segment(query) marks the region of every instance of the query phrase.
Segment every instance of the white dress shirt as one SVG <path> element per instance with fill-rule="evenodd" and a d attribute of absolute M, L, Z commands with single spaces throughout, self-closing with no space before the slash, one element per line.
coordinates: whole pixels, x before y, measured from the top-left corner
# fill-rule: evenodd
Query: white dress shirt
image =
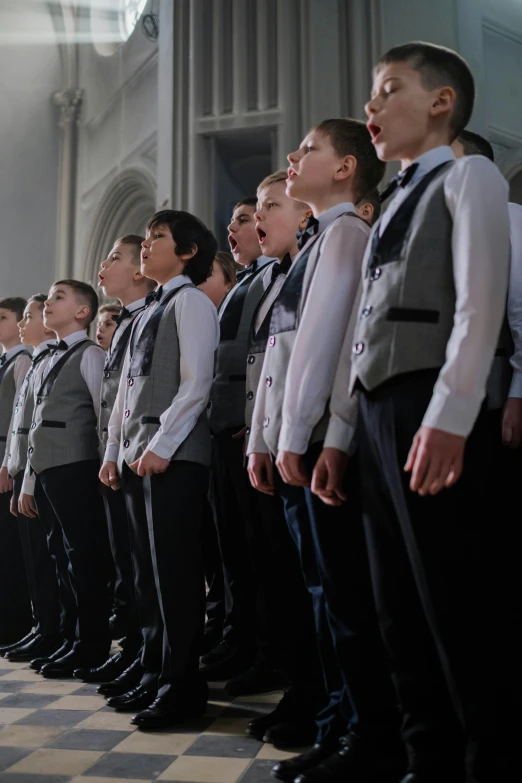
<path fill-rule="evenodd" d="M 186 288 L 177 295 L 174 306 L 180 353 L 180 385 L 171 405 L 160 417 L 160 427 L 146 449 L 169 461 L 192 430 L 207 404 L 214 375 L 214 358 L 219 342 L 219 325 L 216 309 L 209 298 L 191 286 Z M 108 439 L 104 461 L 117 462 L 119 453 L 125 394 L 130 352 L 126 352 L 118 393 L 108 427 Z M 150 317 L 159 304 L 154 301 L 138 318 L 134 340 L 138 339 Z M 163 285 L 163 295 L 174 289 L 192 282 L 188 276 L 182 275 L 173 278 Z"/>
<path fill-rule="evenodd" d="M 17 396 L 21 385 L 31 365 L 31 357 L 24 355 L 14 361 L 13 374 Z M 23 344 L 19 344 L 7 350 L 3 355 L 5 356 L 5 360 L 8 361 L 22 352 L 27 351 L 31 352 L 31 348 Z"/>
<path fill-rule="evenodd" d="M 323 244 L 300 321 L 287 372 L 282 417 L 282 426 L 279 439 L 279 449 L 300 454 L 305 453 L 308 448 L 313 429 L 322 418 L 330 396 L 341 351 L 350 320 L 354 323 L 358 305 L 362 263 L 370 232 L 368 225 L 359 218 L 348 216 L 331 229 Z M 356 211 L 352 203 L 344 203 L 330 209 L 319 218 L 319 229 L 321 233 L 343 213 Z"/>
<path fill-rule="evenodd" d="M 14 372 L 15 387 L 16 389 L 12 416 L 7 438 L 3 462 L 2 467 L 7 467 L 9 458 L 10 449 L 10 445 L 13 429 L 15 429 L 15 411 L 20 395 L 24 393 L 25 380 L 30 369 L 32 360 L 38 356 L 42 351 L 47 349 L 47 343 L 43 342 L 33 352 L 31 357 L 23 356 L 15 363 Z M 30 350 L 30 346 L 18 345 L 15 352 L 10 355 L 17 355 L 23 349 Z M 24 374 L 22 375 L 24 368 L 27 368 Z M 8 354 L 7 358 L 9 358 L 9 352 L 5 352 Z"/>
<path fill-rule="evenodd" d="M 522 398 L 522 206 L 515 203 L 508 203 L 511 233 L 511 260 L 508 299 L 508 318 L 510 329 L 514 343 L 514 352 L 511 358 L 511 364 L 513 368 L 513 375 L 510 389 L 509 397 Z"/>
<path fill-rule="evenodd" d="M 483 156 L 467 156 L 456 161 L 444 182 L 445 201 L 453 220 L 452 246 L 456 304 L 454 326 L 447 345 L 446 361 L 439 374 L 430 403 L 423 420 L 423 425 L 466 437 L 471 431 L 482 403 L 505 309 L 509 271 L 510 243 L 507 182 L 493 163 Z M 345 342 L 331 400 L 331 414 L 344 419 L 345 446 L 350 433 L 354 431 L 357 405 L 355 400 L 348 402 L 346 385 L 352 351 Z M 407 188 L 398 188 L 397 194 L 375 229 L 381 231 L 397 208 L 423 176 L 440 164 L 455 158 L 449 147 L 439 147 L 419 157 L 419 167 Z"/>

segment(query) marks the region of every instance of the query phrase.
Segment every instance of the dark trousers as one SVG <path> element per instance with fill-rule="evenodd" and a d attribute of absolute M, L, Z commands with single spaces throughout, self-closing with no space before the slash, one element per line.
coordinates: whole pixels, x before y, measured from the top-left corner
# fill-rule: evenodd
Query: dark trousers
<path fill-rule="evenodd" d="M 207 500 L 204 521 L 204 549 L 205 577 L 208 589 L 206 599 L 206 613 L 205 634 L 211 634 L 218 641 L 222 638 L 225 618 L 225 592 L 223 567 L 215 517 L 213 495 Z"/>
<path fill-rule="evenodd" d="M 139 569 L 143 564 L 149 577 L 152 569 L 153 585 L 160 611 L 160 618 L 154 625 L 163 627 L 160 661 L 156 663 L 156 673 L 161 675 L 159 679 L 159 695 L 166 698 L 174 698 L 175 694 L 189 691 L 200 682 L 199 671 L 199 653 L 202 642 L 205 613 L 205 589 L 203 543 L 203 525 L 209 476 L 207 467 L 194 463 L 174 460 L 165 473 L 146 478 L 137 477 L 125 464 L 123 472 L 124 491 L 133 529 L 139 530 L 141 557 L 146 560 L 147 550 L 144 531 L 148 532 L 150 560 L 146 563 L 137 562 L 138 568 L 137 585 L 141 583 Z M 154 612 L 154 600 L 149 590 L 148 599 Z M 146 516 L 139 521 L 135 514 L 144 512 Z M 145 607 L 138 596 L 140 614 Z M 147 656 L 147 638 L 144 634 L 145 652 Z M 137 556 L 133 537 L 131 545 Z"/>
<path fill-rule="evenodd" d="M 408 489 L 410 477 L 403 469 L 410 446 L 431 398 L 438 370 L 403 374 L 370 393 L 361 392 L 359 435 L 364 517 L 377 609 L 385 642 L 392 657 L 394 683 L 403 715 L 403 737 L 408 749 L 412 769 L 444 772 L 444 781 L 465 781 L 465 753 L 471 749 L 473 774 L 479 783 L 498 781 L 505 770 L 511 772 L 508 759 L 499 755 L 499 736 L 504 738 L 506 751 L 511 750 L 511 716 L 500 703 L 509 691 L 508 681 L 515 682 L 516 672 L 506 670 L 505 650 L 511 629 L 503 627 L 496 610 L 505 602 L 504 579 L 496 580 L 502 570 L 502 549 L 499 545 L 496 519 L 491 519 L 492 494 L 500 489 L 491 484 L 493 455 L 488 438 L 487 415 L 482 411 L 466 444 L 463 474 L 454 487 L 424 498 Z M 503 545 L 511 546 L 508 539 L 501 535 Z M 503 534 L 510 527 L 502 523 Z"/>
<path fill-rule="evenodd" d="M 129 533 L 129 526 L 124 496 L 122 490 L 115 491 L 108 489 L 103 491 L 103 497 L 106 514 L 110 547 L 116 573 L 116 581 L 114 593 L 115 610 L 117 615 L 123 619 L 126 627 L 125 640 L 125 646 L 127 650 L 131 647 L 138 652 L 142 643 L 142 639 L 135 592 L 134 579 Z"/>
<path fill-rule="evenodd" d="M 10 512 L 11 491 L 0 495 L 0 643 L 7 644 L 14 642 L 24 637 L 31 629 L 33 625 L 33 615 L 20 538 L 20 530 L 17 520 Z"/>
<path fill-rule="evenodd" d="M 58 584 L 55 563 L 49 552 L 46 531 L 39 517 L 35 519 L 30 519 L 17 512 L 17 516 L 24 559 L 26 576 L 30 594 L 36 626 L 36 632 L 48 638 L 60 639 L 60 606 Z M 17 509 L 23 481 L 23 470 L 13 478 L 13 490 Z"/>
<path fill-rule="evenodd" d="M 60 597 L 63 602 L 62 593 L 67 594 L 62 549 L 66 549 L 68 580 L 73 594 L 77 618 L 74 648 L 79 652 L 100 656 L 110 648 L 110 635 L 108 622 L 107 577 L 106 569 L 108 544 L 104 512 L 98 476 L 99 465 L 98 460 L 89 460 L 47 469 L 38 474 L 36 481 L 35 498 L 39 514 L 48 533 L 49 550 L 56 561 L 60 584 Z M 70 630 L 66 627 L 64 636 L 69 639 Z"/>

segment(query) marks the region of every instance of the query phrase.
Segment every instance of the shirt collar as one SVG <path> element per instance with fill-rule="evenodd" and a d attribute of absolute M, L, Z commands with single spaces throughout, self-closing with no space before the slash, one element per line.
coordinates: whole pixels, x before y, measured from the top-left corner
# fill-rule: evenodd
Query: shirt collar
<path fill-rule="evenodd" d="M 321 233 L 327 229 L 338 217 L 347 212 L 355 212 L 355 208 L 353 202 L 343 202 L 343 203 L 335 205 L 327 210 L 318 218 L 319 222 L 319 233 Z"/>
<path fill-rule="evenodd" d="M 445 163 L 456 159 L 453 150 L 448 146 L 441 146 L 430 150 L 422 154 L 413 162 L 419 165 L 411 180 L 411 183 L 416 183 L 436 167 Z"/>
<path fill-rule="evenodd" d="M 6 361 L 10 360 L 11 358 L 16 356 L 23 351 L 27 351 L 31 352 L 31 348 L 28 346 L 22 344 L 18 344 L 5 352 Z"/>
<path fill-rule="evenodd" d="M 142 298 L 133 302 L 126 306 L 125 307 L 126 310 L 130 313 L 132 313 L 141 308 L 145 307 L 145 297 Z"/>
<path fill-rule="evenodd" d="M 35 358 L 43 352 L 47 350 L 49 350 L 49 341 L 45 341 L 41 343 L 34 349 L 33 354 L 33 358 Z"/>
<path fill-rule="evenodd" d="M 186 275 L 179 275 L 172 278 L 168 281 L 162 285 L 163 291 L 165 293 L 187 284 L 192 284 L 191 278 Z"/>
<path fill-rule="evenodd" d="M 62 339 L 66 342 L 69 348 L 73 345 L 83 340 L 88 339 L 88 333 L 84 330 L 80 330 L 73 333 Z M 60 340 L 57 341 L 60 342 Z"/>

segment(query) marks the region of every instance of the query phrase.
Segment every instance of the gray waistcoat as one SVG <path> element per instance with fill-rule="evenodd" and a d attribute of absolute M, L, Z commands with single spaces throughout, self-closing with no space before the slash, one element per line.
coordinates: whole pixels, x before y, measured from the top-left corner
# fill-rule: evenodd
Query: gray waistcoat
<path fill-rule="evenodd" d="M 14 409 L 10 442 L 10 451 L 8 457 L 8 472 L 13 477 L 25 469 L 27 461 L 28 437 L 34 409 L 34 395 L 33 382 L 35 369 L 41 361 L 49 355 L 49 350 L 43 350 L 33 360 L 32 365 L 24 379 L 17 398 Z"/>
<path fill-rule="evenodd" d="M 56 363 L 39 386 L 34 388 L 34 412 L 29 434 L 28 460 L 32 468 L 37 474 L 50 468 L 86 460 L 94 460 L 99 458 L 97 428 L 97 422 L 91 395 L 81 373 L 81 364 L 83 353 L 95 343 L 88 339 L 74 344 Z"/>
<path fill-rule="evenodd" d="M 129 465 L 141 456 L 159 428 L 161 414 L 170 407 L 180 385 L 180 352 L 175 312 L 176 295 L 187 286 L 182 286 L 167 293 L 160 304 L 156 304 L 153 312 L 137 338 L 133 333 L 140 321 L 134 322 L 131 340 L 131 357 L 126 381 L 119 461 L 120 469 L 124 461 Z M 175 453 L 172 460 L 184 460 L 210 466 L 210 434 L 206 411 L 203 411 L 191 432 Z"/>
<path fill-rule="evenodd" d="M 16 391 L 16 387 L 14 375 L 14 368 L 16 360 L 19 356 L 26 355 L 30 355 L 29 352 L 21 351 L 9 359 L 0 369 L 0 466 L 4 458 L 7 438 L 11 421 Z"/>
<path fill-rule="evenodd" d="M 266 396 L 264 426 L 264 440 L 271 452 L 276 455 L 282 420 L 282 412 L 285 388 L 286 374 L 300 319 L 312 278 L 315 271 L 325 237 L 330 233 L 328 228 L 321 236 L 302 250 L 296 257 L 272 309 L 270 321 L 268 342 L 266 346 L 265 371 Z M 310 444 L 323 440 L 326 433 L 328 419 L 326 412 L 313 431 Z M 336 219 L 330 226 L 336 225 L 340 218 Z"/>
<path fill-rule="evenodd" d="M 444 182 L 453 164 L 449 162 L 438 166 L 424 177 L 400 206 L 380 237 L 376 229 L 372 235 L 364 262 L 365 277 L 358 320 L 355 331 L 352 358 L 351 389 L 358 379 L 369 392 L 393 376 L 418 370 L 442 368 L 445 362 L 447 344 L 453 328 L 456 299 L 453 275 L 452 233 L 453 220 L 445 201 Z"/>
<path fill-rule="evenodd" d="M 108 438 L 108 424 L 116 399 L 126 351 L 135 318 L 143 312 L 144 308 L 140 308 L 133 313 L 131 319 L 125 319 L 117 328 L 114 333 L 105 363 L 100 395 L 100 411 L 98 423 L 98 431 L 102 453 L 104 453 Z"/>
<path fill-rule="evenodd" d="M 229 427 L 241 428 L 244 424 L 246 369 L 250 328 L 255 310 L 264 292 L 264 274 L 268 266 L 264 266 L 259 270 L 245 277 L 238 285 L 220 319 L 220 342 L 217 354 L 215 375 L 211 391 L 209 406 L 209 421 L 212 432 L 217 433 Z"/>

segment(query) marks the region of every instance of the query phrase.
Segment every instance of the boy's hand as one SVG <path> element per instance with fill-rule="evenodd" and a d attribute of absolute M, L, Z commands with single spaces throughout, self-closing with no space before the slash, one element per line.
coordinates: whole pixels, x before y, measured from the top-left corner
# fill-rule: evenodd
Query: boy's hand
<path fill-rule="evenodd" d="M 269 495 L 274 495 L 274 477 L 272 460 L 269 454 L 263 453 L 251 453 L 248 459 L 248 472 L 250 481 L 253 487 L 259 491 Z"/>
<path fill-rule="evenodd" d="M 313 493 L 319 496 L 325 504 L 333 506 L 340 506 L 347 498 L 342 486 L 343 479 L 349 459 L 347 453 L 335 448 L 327 447 L 322 450 L 313 472 L 311 487 Z"/>
<path fill-rule="evenodd" d="M 465 437 L 456 435 L 437 429 L 425 426 L 421 426 L 414 437 L 404 470 L 412 473 L 410 484 L 410 489 L 422 496 L 429 494 L 435 495 L 445 487 L 449 487 L 455 484 L 462 473 L 464 449 L 466 441 Z"/>
<path fill-rule="evenodd" d="M 164 473 L 171 462 L 167 459 L 162 458 L 147 449 L 141 457 L 129 466 L 137 475 L 142 477 L 147 476 L 149 477 L 156 474 Z"/>
<path fill-rule="evenodd" d="M 508 398 L 504 407 L 502 419 L 502 440 L 504 444 L 512 449 L 518 449 L 522 443 L 522 398 Z"/>
<path fill-rule="evenodd" d="M 38 515 L 33 496 L 25 493 L 21 493 L 18 504 L 19 513 L 29 518 L 37 518 Z"/>
<path fill-rule="evenodd" d="M 9 476 L 7 467 L 0 467 L 0 494 L 6 493 L 12 490 L 13 484 L 12 478 Z"/>
<path fill-rule="evenodd" d="M 13 516 L 17 517 L 17 502 L 16 504 L 14 493 L 11 497 L 10 502 L 10 512 Z"/>
<path fill-rule="evenodd" d="M 100 481 L 105 485 L 115 490 L 120 489 L 120 478 L 119 476 L 116 462 L 108 461 L 103 464 L 99 474 Z"/>
<path fill-rule="evenodd" d="M 308 487 L 310 483 L 304 470 L 302 455 L 287 451 L 279 451 L 276 460 L 276 465 L 285 483 L 295 486 Z"/>

